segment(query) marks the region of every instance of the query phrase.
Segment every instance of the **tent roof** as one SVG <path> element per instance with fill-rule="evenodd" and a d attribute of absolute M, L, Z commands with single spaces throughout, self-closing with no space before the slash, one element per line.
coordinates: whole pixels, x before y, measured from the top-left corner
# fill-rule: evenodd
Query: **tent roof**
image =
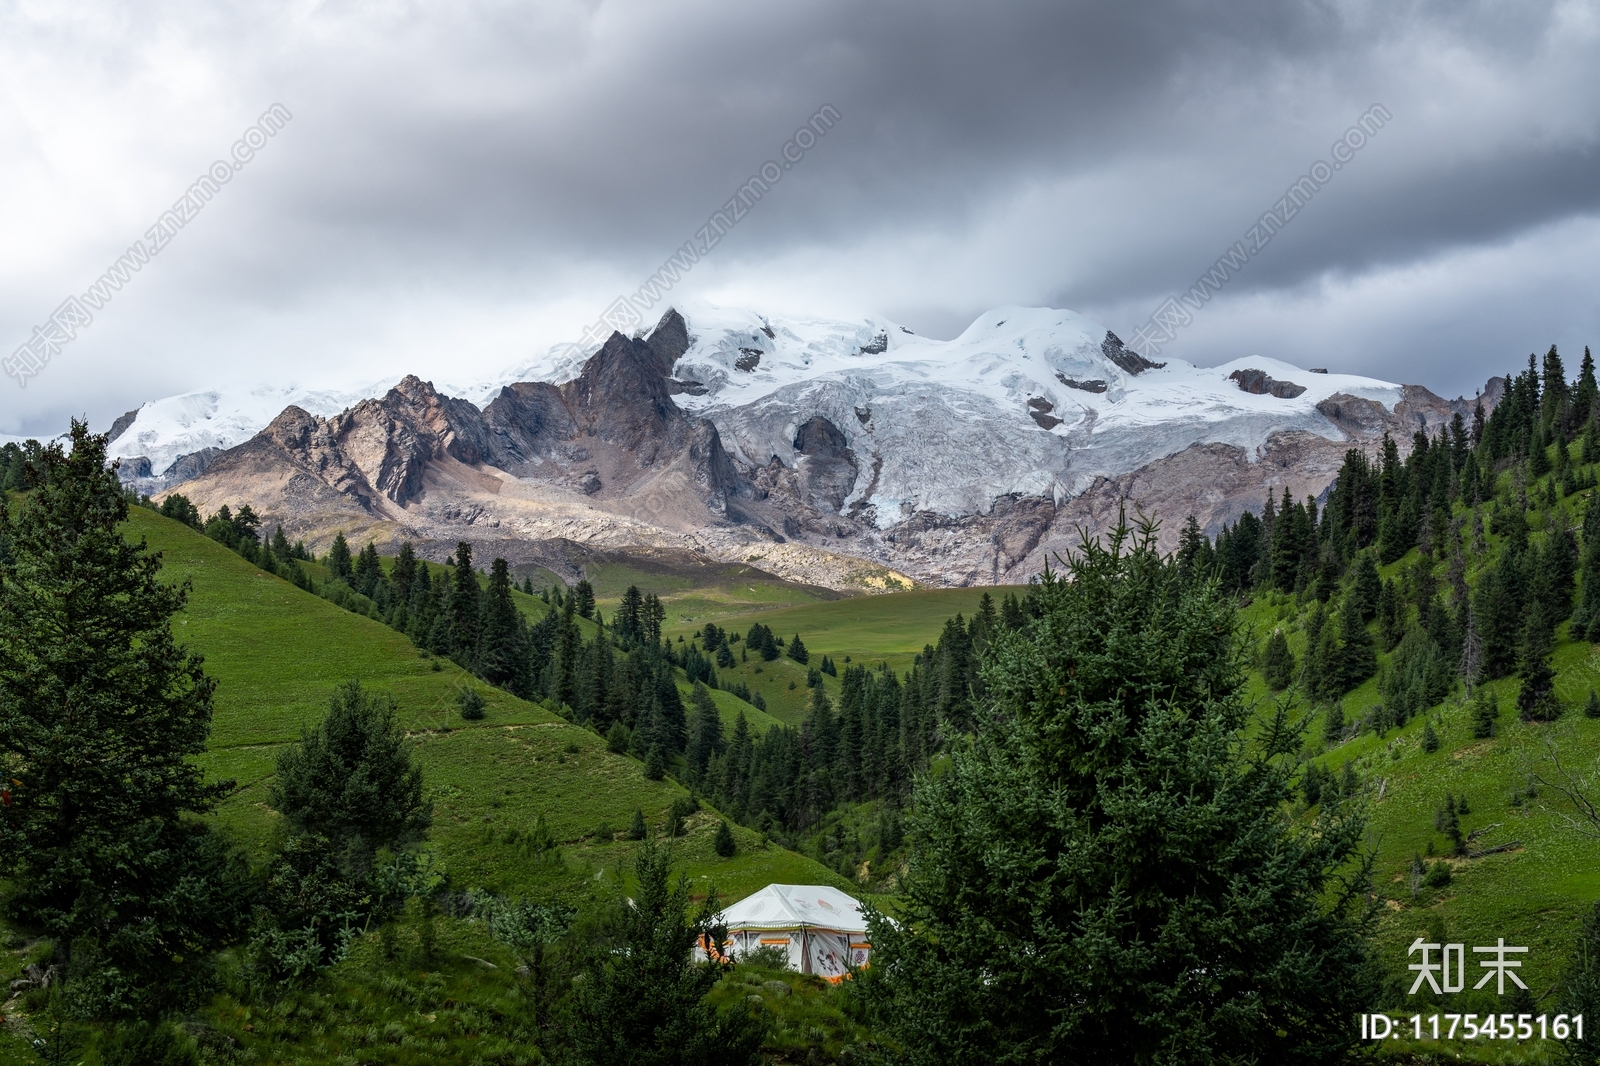
<path fill-rule="evenodd" d="M 747 929 L 796 929 L 802 926 L 843 932 L 864 933 L 867 927 L 857 900 L 835 889 L 825 886 L 773 884 L 727 908 L 720 917 L 730 930 Z"/>

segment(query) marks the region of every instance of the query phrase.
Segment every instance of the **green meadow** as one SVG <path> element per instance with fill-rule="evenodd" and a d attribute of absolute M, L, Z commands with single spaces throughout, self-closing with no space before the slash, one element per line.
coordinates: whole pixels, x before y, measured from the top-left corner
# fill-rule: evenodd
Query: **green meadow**
<path fill-rule="evenodd" d="M 600 869 L 626 865 L 635 844 L 595 836 L 602 823 L 621 833 L 638 808 L 652 825 L 661 825 L 671 802 L 688 794 L 670 779 L 651 783 L 637 760 L 608 753 L 602 739 L 545 708 L 486 685 L 452 663 L 420 652 L 401 634 L 266 574 L 222 546 L 175 522 L 136 507 L 128 522 L 128 534 L 162 553 L 165 576 L 191 583 L 189 606 L 177 623 L 183 641 L 205 657 L 206 670 L 218 682 L 211 745 L 204 759 L 209 773 L 238 783 L 214 817 L 260 858 L 282 828 L 268 801 L 277 752 L 323 715 L 334 687 L 350 678 L 396 698 L 399 719 L 410 734 L 435 813 L 429 847 L 459 886 L 513 895 L 531 891 L 582 892 Z M 732 901 L 773 882 L 847 884 L 825 868 L 736 826 L 739 853 L 726 861 L 714 855 L 710 839 L 720 818 L 709 808 L 689 820 L 689 832 L 675 844 L 686 872 Z M 562 849 L 559 864 L 529 850 L 523 843 L 540 818 Z M 488 703 L 485 720 L 466 723 L 457 712 L 459 693 L 470 686 Z M 539 599 L 518 594 L 518 604 L 534 618 L 551 609 Z M 750 709 L 746 714 L 757 731 L 770 727 L 773 720 Z M 733 697 L 717 693 L 731 720 Z"/>

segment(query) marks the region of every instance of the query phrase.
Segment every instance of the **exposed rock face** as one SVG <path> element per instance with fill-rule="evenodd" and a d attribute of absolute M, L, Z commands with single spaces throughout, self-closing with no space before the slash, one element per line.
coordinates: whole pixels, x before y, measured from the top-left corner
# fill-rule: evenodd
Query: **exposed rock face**
<path fill-rule="evenodd" d="M 1152 362 L 1133 350 L 1126 348 L 1121 340 L 1112 332 L 1108 331 L 1101 345 L 1102 354 L 1113 363 L 1130 374 L 1137 374 L 1145 370 L 1162 368 L 1167 364 Z"/>
<path fill-rule="evenodd" d="M 1173 546 L 1184 517 L 1193 513 L 1209 533 L 1262 504 L 1269 491 L 1312 497 L 1327 489 L 1350 447 L 1375 453 L 1387 432 L 1408 452 L 1414 432 L 1436 433 L 1458 415 L 1471 424 L 1475 402 L 1355 378 L 1305 379 L 1315 390 L 1281 378 L 1297 369 L 1264 359 L 1280 378 L 1257 369 L 1207 371 L 1146 361 L 1111 333 L 1083 333 L 1081 350 L 1057 350 L 1043 328 L 1018 337 L 1031 345 L 1015 363 L 998 359 L 1020 343 L 1009 335 L 979 336 L 958 372 L 932 359 L 914 373 L 895 363 L 841 363 L 837 372 L 807 377 L 813 343 L 761 324 L 731 332 L 724 346 L 709 349 L 674 310 L 644 339 L 613 334 L 566 383 L 520 382 L 503 387 L 482 410 L 415 377 L 327 418 L 290 405 L 247 442 L 219 455 L 196 454 L 177 463 L 185 492 L 207 513 L 242 503 L 321 550 L 339 528 L 355 540 L 416 540 L 424 557 L 439 558 L 463 538 L 509 559 L 575 573 L 584 552 L 624 550 L 690 554 L 728 562 L 752 562 L 785 576 L 840 588 L 887 588 L 904 576 L 940 586 L 1025 581 L 1047 558 L 1139 511 L 1162 520 L 1163 544 Z M 862 330 L 837 358 L 881 356 L 913 343 L 895 333 Z M 738 389 L 784 373 L 796 379 L 734 406 L 697 406 L 709 390 Z M 928 379 L 937 370 L 956 383 L 990 374 L 994 394 L 965 394 Z M 1133 417 L 1113 409 L 1136 386 L 1158 397 Z M 149 478 L 150 464 L 126 460 L 124 478 Z M 1505 383 L 1492 378 L 1480 401 L 1491 410 Z M 1018 365 L 1033 375 L 1015 384 Z"/>
<path fill-rule="evenodd" d="M 1301 395 L 1306 391 L 1305 387 L 1292 382 L 1276 380 L 1262 371 L 1254 369 L 1240 369 L 1229 374 L 1229 378 L 1237 382 L 1241 391 L 1258 395 L 1271 395 L 1279 398 L 1290 399 Z"/>
<path fill-rule="evenodd" d="M 815 508 L 836 513 L 841 511 L 854 486 L 859 470 L 855 456 L 848 447 L 845 435 L 826 417 L 818 414 L 800 427 L 794 441 L 794 448 L 800 456 L 797 465 L 803 490 Z"/>
<path fill-rule="evenodd" d="M 315 535 L 331 525 L 390 522 L 412 530 L 499 522 L 484 503 L 462 503 L 467 496 L 500 496 L 508 479 L 666 523 L 691 526 L 725 517 L 729 498 L 753 493 L 725 453 L 715 424 L 683 412 L 671 399 L 669 369 L 689 343 L 682 317 L 670 311 L 646 341 L 614 334 L 574 380 L 561 386 L 532 381 L 508 386 L 482 411 L 467 401 L 441 395 L 431 384 L 409 375 L 381 399 L 365 400 L 330 418 L 319 418 L 291 405 L 251 440 L 223 454 L 203 476 L 186 481 L 183 491 L 209 512 L 224 503 L 249 503 L 268 520 Z"/>

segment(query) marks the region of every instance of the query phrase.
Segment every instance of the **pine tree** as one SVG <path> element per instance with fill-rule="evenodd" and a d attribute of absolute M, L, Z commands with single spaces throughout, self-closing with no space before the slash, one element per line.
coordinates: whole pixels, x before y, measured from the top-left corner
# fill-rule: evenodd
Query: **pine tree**
<path fill-rule="evenodd" d="M 1584 713 L 1586 718 L 1595 719 L 1600 718 L 1600 697 L 1595 690 L 1591 688 L 1588 699 L 1585 705 Z"/>
<path fill-rule="evenodd" d="M 455 565 L 450 581 L 447 618 L 449 647 L 447 653 L 464 664 L 469 664 L 477 645 L 481 592 L 472 563 L 472 548 L 468 542 L 458 542 Z"/>
<path fill-rule="evenodd" d="M 688 780 L 698 787 L 704 788 L 706 770 L 712 759 L 726 750 L 720 714 L 706 685 L 696 680 L 692 691 L 687 729 L 688 741 L 685 756 Z"/>
<path fill-rule="evenodd" d="M 595 596 L 593 586 L 586 577 L 579 581 L 575 587 L 572 595 L 575 602 L 575 611 L 578 616 L 587 619 L 593 618 L 595 608 Z"/>
<path fill-rule="evenodd" d="M 359 554 L 356 560 L 351 577 L 352 587 L 363 595 L 370 597 L 374 595 L 377 585 L 383 578 L 380 560 L 374 542 L 369 541 Z"/>
<path fill-rule="evenodd" d="M 1499 714 L 1498 700 L 1493 690 L 1487 686 L 1480 685 L 1473 697 L 1471 719 L 1474 739 L 1484 739 L 1492 737 L 1496 734 Z"/>
<path fill-rule="evenodd" d="M 1353 690 L 1373 675 L 1377 668 L 1376 654 L 1373 640 L 1357 609 L 1353 609 L 1348 597 L 1340 613 L 1339 645 L 1336 672 L 1339 694 Z"/>
<path fill-rule="evenodd" d="M 719 823 L 713 842 L 713 847 L 716 854 L 723 858 L 731 858 L 736 854 L 737 848 L 736 842 L 728 822 L 724 820 Z"/>
<path fill-rule="evenodd" d="M 369 868 L 375 851 L 420 839 L 431 823 L 431 804 L 423 800 L 421 770 L 412 762 L 409 742 L 397 721 L 395 700 L 363 690 L 358 680 L 351 680 L 332 695 L 327 716 L 278 756 L 270 803 L 300 833 L 327 839 L 340 851 L 344 868 L 358 874 Z"/>
<path fill-rule="evenodd" d="M 1032 592 L 1040 614 L 1020 637 L 1001 644 L 983 671 L 991 706 L 977 719 L 975 741 L 952 752 L 945 772 L 920 779 L 913 808 L 915 826 L 895 924 L 873 915 L 874 979 L 862 986 L 908 1062 L 958 1064 L 1012 1061 L 1166 1062 L 1176 1047 L 1184 1060 L 1320 1061 L 1335 1058 L 1356 1041 L 1347 1018 L 1377 992 L 1368 965 L 1365 887 L 1341 879 L 1364 845 L 1359 805 L 1322 809 L 1314 834 L 1291 828 L 1281 811 L 1298 784 L 1293 759 L 1303 740 L 1283 709 L 1264 725 L 1249 747 L 1239 742 L 1255 711 L 1244 700 L 1233 605 L 1212 583 L 1187 582 L 1157 553 L 1152 529 L 1134 535 L 1122 526 L 1106 548 L 1091 542 L 1069 560 L 1065 578 L 1048 572 Z M 1180 974 L 1208 974 L 1203 1004 L 1182 989 Z M 1300 965 L 1308 952 L 1320 961 L 1314 969 Z"/>
<path fill-rule="evenodd" d="M 1440 745 L 1439 737 L 1433 728 L 1431 722 L 1427 722 L 1424 726 L 1421 742 L 1422 750 L 1430 754 L 1436 752 Z"/>
<path fill-rule="evenodd" d="M 483 598 L 477 627 L 477 640 L 473 663 L 475 672 L 491 684 L 510 689 L 526 670 L 527 642 L 525 623 L 512 598 L 512 585 L 508 563 L 501 557 L 492 562 L 488 588 Z"/>
<path fill-rule="evenodd" d="M 1352 588 L 1351 601 L 1357 609 L 1360 619 L 1367 623 L 1377 617 L 1383 590 L 1382 583 L 1373 555 L 1369 552 L 1362 552 L 1357 558 Z"/>
<path fill-rule="evenodd" d="M 809 660 L 809 653 L 801 640 L 801 636 L 797 633 L 787 647 L 786 652 L 788 657 L 801 664 L 806 664 Z"/>
<path fill-rule="evenodd" d="M 627 836 L 630 841 L 644 841 L 648 835 L 648 827 L 641 809 L 636 808 L 631 820 Z"/>
<path fill-rule="evenodd" d="M 1553 628 L 1542 605 L 1536 601 L 1530 607 L 1523 643 L 1521 674 L 1522 682 L 1517 702 L 1520 717 L 1525 721 L 1551 721 L 1560 716 L 1561 709 L 1554 693 L 1555 672 L 1548 663 L 1553 646 Z"/>
<path fill-rule="evenodd" d="M 11 879 L 6 905 L 12 917 L 52 938 L 57 958 L 93 1012 L 160 1011 L 169 992 L 195 978 L 211 947 L 237 932 L 250 896 L 245 873 L 196 817 L 210 810 L 233 782 L 206 783 L 193 758 L 204 752 L 211 724 L 214 683 L 203 671 L 201 659 L 176 643 L 171 622 L 187 603 L 188 584 L 161 581 L 159 556 L 123 537 L 128 503 L 105 455 L 106 439 L 73 420 L 69 452 L 53 441 L 31 458 L 32 495 L 12 508 L 0 493 L 0 766 L 8 783 L 0 826 L 0 875 Z M 153 943 L 184 944 L 180 952 L 149 949 Z"/>
<path fill-rule="evenodd" d="M 1293 681 L 1296 663 L 1286 637 L 1281 629 L 1275 629 L 1266 644 L 1262 662 L 1262 671 L 1267 684 L 1275 691 L 1282 691 Z"/>
<path fill-rule="evenodd" d="M 619 900 L 606 919 L 605 940 L 611 950 L 596 953 L 575 989 L 570 1037 L 579 1062 L 601 1066 L 630 1066 L 641 1062 L 659 1066 L 739 1066 L 758 1062 L 766 1024 L 741 1004 L 719 1013 L 706 998 L 723 975 L 723 965 L 693 963 L 689 954 L 697 943 L 722 944 L 727 930 L 714 921 L 719 906 L 714 894 L 692 915 L 690 885 L 686 877 L 669 878 L 670 855 L 664 847 L 645 845 L 634 862 L 638 886 L 631 900 Z"/>
<path fill-rule="evenodd" d="M 335 578 L 348 580 L 353 574 L 352 557 L 344 534 L 341 530 L 336 533 L 334 541 L 327 557 L 327 566 Z"/>
<path fill-rule="evenodd" d="M 666 769 L 665 758 L 659 745 L 650 747 L 645 760 L 645 775 L 648 780 L 655 781 L 660 781 L 664 778 Z"/>

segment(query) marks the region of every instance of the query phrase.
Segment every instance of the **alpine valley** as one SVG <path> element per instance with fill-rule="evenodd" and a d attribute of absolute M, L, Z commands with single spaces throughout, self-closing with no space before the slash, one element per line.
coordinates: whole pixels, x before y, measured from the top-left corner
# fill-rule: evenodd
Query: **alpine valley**
<path fill-rule="evenodd" d="M 1161 518 L 1169 545 L 1191 513 L 1211 535 L 1274 492 L 1313 498 L 1327 490 L 1351 447 L 1375 455 L 1387 433 L 1407 452 L 1414 436 L 1493 409 L 1505 385 L 1493 377 L 1477 398 L 1446 401 L 1425 388 L 1309 369 L 1254 355 L 1212 369 L 1146 359 L 1107 330 L 1072 311 L 1004 306 L 984 314 L 953 341 L 928 340 L 888 320 L 838 322 L 687 304 L 633 337 L 615 333 L 595 352 L 560 349 L 486 383 L 440 388 L 415 376 L 351 393 L 303 388 L 197 392 L 147 403 L 113 425 L 111 449 L 126 483 L 157 497 L 179 489 L 204 512 L 248 503 L 264 522 L 321 549 L 342 529 L 354 543 L 414 541 L 423 555 L 441 560 L 462 540 L 513 563 L 575 577 L 595 553 L 746 563 L 785 578 L 844 591 L 1023 583 L 1050 557 L 1114 523 L 1120 507 Z"/>

